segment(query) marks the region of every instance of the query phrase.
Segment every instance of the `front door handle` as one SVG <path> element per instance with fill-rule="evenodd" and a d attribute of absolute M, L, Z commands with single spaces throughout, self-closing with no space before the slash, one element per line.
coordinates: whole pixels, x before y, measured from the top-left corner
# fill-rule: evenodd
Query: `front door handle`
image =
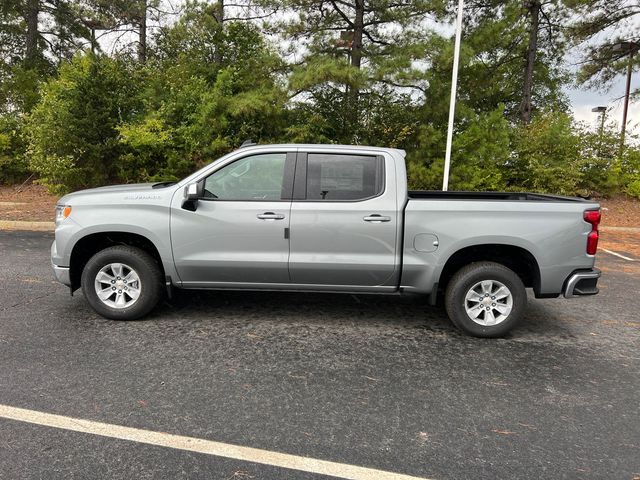
<path fill-rule="evenodd" d="M 264 213 L 256 215 L 258 219 L 265 220 L 281 220 L 285 218 L 285 214 L 279 214 L 272 212 L 266 212 Z"/>
<path fill-rule="evenodd" d="M 367 222 L 376 223 L 389 222 L 392 218 L 388 216 L 384 216 L 377 214 L 371 214 L 371 215 L 363 217 L 363 220 Z"/>

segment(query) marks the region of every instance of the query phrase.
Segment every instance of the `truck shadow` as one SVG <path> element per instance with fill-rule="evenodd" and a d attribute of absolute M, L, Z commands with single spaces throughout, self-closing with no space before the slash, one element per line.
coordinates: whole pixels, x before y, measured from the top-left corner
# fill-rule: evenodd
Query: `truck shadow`
<path fill-rule="evenodd" d="M 209 320 L 248 323 L 285 325 L 290 327 L 321 326 L 325 328 L 339 328 L 345 326 L 356 326 L 362 328 L 383 328 L 410 330 L 421 330 L 428 333 L 455 337 L 464 336 L 449 320 L 443 305 L 430 306 L 425 297 L 414 295 L 375 295 L 324 293 L 224 291 L 175 291 L 172 299 L 166 301 L 149 316 L 149 320 L 163 322 L 178 319 L 183 322 L 194 322 Z M 569 326 L 563 320 L 563 312 L 553 305 L 532 300 L 521 325 L 505 338 L 555 335 L 567 338 L 572 336 Z"/>

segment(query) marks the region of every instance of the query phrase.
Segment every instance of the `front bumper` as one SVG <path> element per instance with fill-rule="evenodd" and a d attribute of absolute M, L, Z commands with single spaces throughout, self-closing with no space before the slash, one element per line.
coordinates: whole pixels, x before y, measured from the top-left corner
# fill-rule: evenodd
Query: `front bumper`
<path fill-rule="evenodd" d="M 71 285 L 70 275 L 70 271 L 69 267 L 62 267 L 52 264 L 53 272 L 54 270 L 54 275 L 57 281 L 65 285 L 70 287 Z"/>
<path fill-rule="evenodd" d="M 60 260 L 57 253 L 57 246 L 55 240 L 51 246 L 51 263 L 55 278 L 59 282 L 67 286 L 71 287 L 70 272 L 70 267 L 63 267 L 59 266 L 54 263 L 56 260 Z"/>
<path fill-rule="evenodd" d="M 601 271 L 595 268 L 588 270 L 581 270 L 573 272 L 566 280 L 563 294 L 565 298 L 572 298 L 578 296 L 583 296 L 594 295 L 598 293 L 597 282 L 601 275 Z"/>

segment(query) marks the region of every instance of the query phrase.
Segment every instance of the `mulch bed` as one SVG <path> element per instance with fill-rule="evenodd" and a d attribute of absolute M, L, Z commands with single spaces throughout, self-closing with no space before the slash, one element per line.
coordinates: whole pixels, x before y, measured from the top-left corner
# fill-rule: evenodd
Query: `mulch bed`
<path fill-rule="evenodd" d="M 607 226 L 630 227 L 640 227 L 640 200 L 633 199 L 628 197 L 617 197 L 615 198 L 598 200 L 602 208 L 602 225 Z"/>
<path fill-rule="evenodd" d="M 55 208 L 58 197 L 49 194 L 47 190 L 42 186 L 33 184 L 29 184 L 22 187 L 18 186 L 0 186 L 0 220 L 43 221 L 53 221 Z"/>

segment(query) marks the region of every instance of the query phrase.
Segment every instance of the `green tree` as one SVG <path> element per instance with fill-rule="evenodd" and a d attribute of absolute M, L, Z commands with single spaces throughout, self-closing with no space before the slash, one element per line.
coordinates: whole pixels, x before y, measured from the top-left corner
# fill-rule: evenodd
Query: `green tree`
<path fill-rule="evenodd" d="M 503 106 L 491 112 L 470 115 L 465 124 L 454 137 L 452 148 L 452 162 L 450 176 L 450 190 L 504 190 L 507 179 L 504 173 L 510 157 L 510 140 L 511 128 L 504 116 Z M 437 190 L 441 188 L 444 166 L 444 132 L 429 125 L 425 125 L 420 128 L 416 146 L 408 154 L 410 188 Z"/>
<path fill-rule="evenodd" d="M 12 183 L 24 180 L 28 175 L 28 166 L 24 152 L 25 149 L 22 131 L 23 126 L 19 118 L 14 115 L 6 114 L 0 117 L 0 183 Z"/>
<path fill-rule="evenodd" d="M 629 64 L 628 50 L 615 48 L 621 42 L 640 42 L 640 31 L 637 22 L 640 17 L 640 6 L 635 2 L 630 2 L 623 0 L 565 0 L 566 4 L 572 8 L 575 14 L 570 31 L 575 44 L 581 45 L 584 53 L 578 79 L 579 83 L 585 84 L 592 88 L 607 89 L 614 79 L 625 72 Z M 640 55 L 636 55 L 631 66 L 637 66 L 640 62 Z"/>
<path fill-rule="evenodd" d="M 460 73 L 460 95 L 468 107 L 481 111 L 493 110 L 500 104 L 504 104 L 506 113 L 510 119 L 528 123 L 536 110 L 542 106 L 566 112 L 567 102 L 562 92 L 562 86 L 566 84 L 569 78 L 563 66 L 567 45 L 563 26 L 565 22 L 566 11 L 557 0 L 522 2 L 513 0 L 484 2 L 472 0 L 468 6 L 468 13 L 465 25 L 464 60 Z M 445 78 L 440 78 L 438 82 L 443 83 Z"/>
<path fill-rule="evenodd" d="M 54 192 L 60 193 L 70 190 L 99 185 L 118 180 L 118 162 L 125 150 L 119 139 L 118 125 L 130 119 L 141 106 L 139 100 L 139 77 L 126 59 L 113 59 L 105 56 L 88 53 L 76 55 L 71 62 L 61 64 L 58 77 L 48 81 L 43 88 L 42 99 L 29 115 L 26 126 L 29 147 L 28 151 L 31 168 L 40 175 L 40 179 Z"/>
<path fill-rule="evenodd" d="M 378 102 L 374 110 L 381 110 L 383 101 L 405 102 L 411 97 L 407 94 L 425 90 L 424 62 L 428 60 L 429 42 L 433 34 L 424 26 L 424 22 L 442 11 L 444 7 L 440 0 L 423 0 L 412 2 L 398 2 L 387 0 L 354 0 L 337 2 L 328 0 L 287 0 L 284 4 L 288 12 L 277 26 L 303 60 L 293 63 L 289 84 L 295 106 L 306 111 L 309 103 L 316 105 L 311 116 L 317 118 L 318 112 L 331 110 L 335 114 L 322 118 L 331 133 L 331 141 L 346 143 L 370 143 L 365 109 Z"/>
<path fill-rule="evenodd" d="M 0 175 L 6 177 L 11 171 L 11 178 L 16 179 L 21 175 L 27 177 L 24 144 L 22 139 L 14 136 L 24 132 L 24 118 L 40 100 L 40 89 L 42 82 L 54 73 L 59 62 L 72 56 L 88 35 L 88 30 L 76 13 L 77 2 L 69 0 L 4 0 L 0 7 L 0 98 L 0 124 L 4 125 L 3 135 L 9 135 L 9 151 L 5 151 L 3 165 L 0 169 Z"/>
<path fill-rule="evenodd" d="M 124 169 L 134 175 L 138 172 L 143 172 L 142 178 L 174 178 L 179 177 L 237 147 L 248 138 L 269 142 L 277 140 L 282 133 L 285 95 L 276 75 L 282 67 L 280 59 L 267 45 L 256 27 L 249 23 L 233 21 L 219 23 L 217 6 L 192 2 L 176 24 L 160 33 L 145 69 L 146 87 L 142 96 L 144 107 L 141 114 L 120 126 L 121 141 L 132 150 L 123 160 Z"/>
<path fill-rule="evenodd" d="M 580 137 L 574 132 L 571 116 L 561 113 L 546 113 L 536 116 L 530 124 L 521 126 L 514 131 L 513 145 L 514 153 L 509 163 L 508 178 L 508 183 L 512 188 L 523 189 L 528 191 L 571 195 L 579 192 L 579 187 L 584 177 L 583 159 L 581 153 Z"/>

